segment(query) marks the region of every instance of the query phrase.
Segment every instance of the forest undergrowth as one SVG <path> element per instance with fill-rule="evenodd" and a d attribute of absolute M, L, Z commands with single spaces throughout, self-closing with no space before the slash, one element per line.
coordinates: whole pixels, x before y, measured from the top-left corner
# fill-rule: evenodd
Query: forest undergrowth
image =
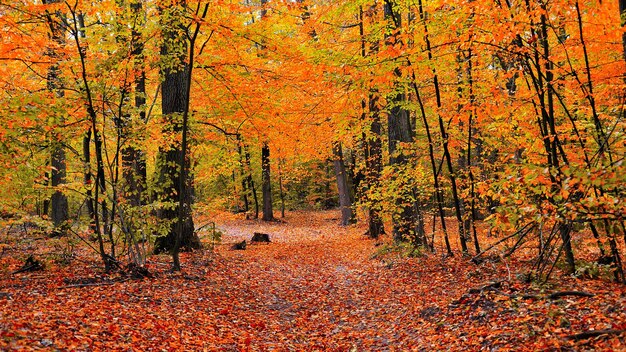
<path fill-rule="evenodd" d="M 531 264 L 522 251 L 505 258 L 498 247 L 485 254 L 478 265 L 456 251 L 454 257 L 447 257 L 441 248 L 437 252 L 394 246 L 388 236 L 380 240 L 368 239 L 362 226 L 340 227 L 337 211 L 288 213 L 284 221 L 270 222 L 243 219 L 243 215 L 223 213 L 211 217 L 224 236 L 213 252 L 208 249 L 182 254 L 183 272 L 170 273 L 170 256 L 158 255 L 148 257 L 146 277 L 139 279 L 126 270 L 104 275 L 98 256 L 66 237 L 50 239 L 27 228 L 4 229 L 0 237 L 0 350 L 216 350 L 220 351 L 309 350 L 313 351 L 496 350 L 616 351 L 626 349 L 626 288 L 593 271 L 594 253 L 579 253 L 579 259 L 588 261 L 590 270 L 577 276 L 564 274 L 557 265 L 551 279 L 545 283 L 526 277 Z M 251 238 L 254 231 L 270 234 L 270 244 L 248 244 L 245 250 L 232 250 L 232 244 Z M 16 273 L 30 254 L 42 263 L 44 270 Z M 496 241 L 481 230 L 480 244 Z M 210 220 L 204 215 L 197 223 L 205 223 Z M 583 234 L 572 241 L 585 241 Z"/>

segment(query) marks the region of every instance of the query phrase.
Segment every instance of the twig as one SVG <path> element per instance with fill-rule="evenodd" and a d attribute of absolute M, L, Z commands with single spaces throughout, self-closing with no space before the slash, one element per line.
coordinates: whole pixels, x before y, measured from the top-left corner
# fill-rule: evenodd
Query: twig
<path fill-rule="evenodd" d="M 576 341 L 585 339 L 599 336 L 604 335 L 614 335 L 626 333 L 626 330 L 609 329 L 605 329 L 603 330 L 591 330 L 572 335 L 567 336 L 566 339 L 578 340 Z"/>

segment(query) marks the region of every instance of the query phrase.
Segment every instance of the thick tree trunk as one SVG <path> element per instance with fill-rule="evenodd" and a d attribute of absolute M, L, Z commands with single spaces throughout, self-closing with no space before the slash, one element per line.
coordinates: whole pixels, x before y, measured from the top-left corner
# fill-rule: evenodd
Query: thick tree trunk
<path fill-rule="evenodd" d="M 341 213 L 341 225 L 346 226 L 353 223 L 354 217 L 353 218 L 352 204 L 348 179 L 344 162 L 341 143 L 337 142 L 333 147 L 334 160 L 333 163 L 337 182 L 337 186 L 339 198 L 339 202 Z"/>
<path fill-rule="evenodd" d="M 397 106 L 393 106 L 388 116 L 388 129 L 390 160 L 390 164 L 394 167 L 396 177 L 407 177 L 400 171 L 407 163 L 406 158 L 398 148 L 398 144 L 402 142 L 412 142 L 411 128 L 408 111 Z M 395 201 L 397 208 L 396 213 L 393 218 L 393 236 L 395 241 L 410 240 L 415 243 L 420 244 L 423 234 L 415 233 L 415 226 L 418 216 L 415 212 L 416 208 L 412 196 L 411 191 L 404 182 L 404 180 L 399 181 L 404 183 L 401 188 L 401 193 L 396 195 Z M 393 104 L 398 104 L 405 100 L 404 94 L 399 94 L 391 100 Z M 405 181 L 411 183 L 409 179 Z"/>
<path fill-rule="evenodd" d="M 51 185 L 54 189 L 66 183 L 66 159 L 64 150 L 58 134 L 57 138 L 51 142 Z M 69 218 L 69 210 L 67 197 L 60 190 L 56 189 L 51 198 L 51 219 L 54 225 L 56 234 L 62 234 L 66 231 L 62 228 L 66 225 Z M 49 68 L 47 79 L 47 85 L 49 90 L 54 93 L 60 98 L 64 97 L 64 92 L 59 81 L 59 66 L 55 63 Z M 51 40 L 59 44 L 64 44 L 63 33 L 63 29 L 58 19 L 54 18 L 52 14 L 47 14 L 47 20 L 50 31 Z M 57 53 L 53 49 L 49 49 L 47 54 L 54 60 L 57 58 Z M 63 123 L 64 117 L 55 117 L 54 123 L 59 125 Z M 60 0 L 44 0 L 42 4 L 49 4 L 61 2 Z"/>
<path fill-rule="evenodd" d="M 45 197 L 44 201 L 43 199 L 42 210 L 40 216 L 49 216 L 50 202 L 50 197 Z M 46 171 L 44 175 L 45 177 L 44 185 L 49 187 L 51 176 L 50 171 Z M 50 159 L 52 158 L 46 160 L 46 168 L 48 168 L 49 170 L 51 160 Z"/>
<path fill-rule="evenodd" d="M 51 218 L 57 232 L 60 231 L 65 232 L 62 229 L 66 224 L 69 217 L 68 202 L 67 197 L 59 190 L 55 190 L 51 199 Z M 54 143 L 58 145 L 53 146 L 51 164 L 52 168 L 51 175 L 51 184 L 53 188 L 58 187 L 66 183 L 66 160 L 64 150 L 58 143 Z"/>
<path fill-rule="evenodd" d="M 403 92 L 403 87 L 396 83 L 396 91 L 387 99 L 391 107 L 388 116 L 388 138 L 390 158 L 390 163 L 394 169 L 396 178 L 403 178 L 408 177 L 402 173 L 403 167 L 407 164 L 407 160 L 404 154 L 397 146 L 401 143 L 409 143 L 413 141 L 412 127 L 408 111 L 400 106 L 406 101 L 406 96 Z M 395 181 L 403 182 L 400 193 L 396 195 L 395 203 L 397 207 L 393 219 L 393 239 L 398 242 L 409 239 L 416 244 L 421 244 L 424 234 L 414 232 L 421 230 L 420 226 L 416 227 L 415 225 L 418 221 L 419 215 L 415 211 L 419 209 L 414 202 L 411 187 L 411 180 L 404 180 L 400 179 Z M 394 10 L 395 5 L 393 1 L 386 1 L 384 7 L 385 17 L 392 20 L 392 30 L 396 31 L 400 29 L 402 24 L 401 15 Z M 401 78 L 401 72 L 397 67 L 394 73 L 397 78 Z M 395 36 L 395 32 L 391 35 Z"/>
<path fill-rule="evenodd" d="M 126 185 L 125 194 L 125 198 L 129 201 L 130 205 L 136 207 L 142 204 L 145 191 L 147 175 L 145 158 L 141 149 L 132 144 L 126 146 L 122 151 L 122 159 L 123 175 Z M 143 10 L 141 1 L 133 1 L 130 5 L 134 18 L 133 22 L 136 27 L 132 29 L 131 47 L 134 63 L 134 67 L 137 73 L 135 80 L 135 97 L 134 106 L 139 111 L 137 122 L 141 123 L 145 122 L 146 114 L 144 109 L 146 102 L 145 93 L 146 79 L 144 67 L 143 38 L 141 33 L 138 28 L 143 24 L 143 18 L 145 14 Z M 125 136 L 122 138 L 128 138 L 129 127 L 132 127 L 133 123 L 132 116 L 129 115 L 124 127 Z"/>
<path fill-rule="evenodd" d="M 370 135 L 367 143 L 366 160 L 366 169 L 367 167 L 366 178 L 368 188 L 372 189 L 378 186 L 379 181 L 382 170 L 382 143 L 381 139 L 382 127 L 380 119 L 380 113 L 378 105 L 378 101 L 377 92 L 373 92 L 369 98 L 369 111 L 371 115 Z M 377 238 L 385 234 L 383 221 L 380 215 L 380 210 L 378 204 L 374 204 L 369 207 L 368 233 L 371 238 Z"/>
<path fill-rule="evenodd" d="M 262 220 L 266 221 L 270 221 L 274 220 L 273 209 L 273 204 L 271 187 L 270 168 L 270 150 L 268 144 L 264 143 L 262 147 L 262 186 L 263 208 L 263 215 Z"/>
<path fill-rule="evenodd" d="M 178 162 L 183 157 L 179 145 L 174 145 L 160 148 L 159 163 L 159 182 L 162 186 L 161 195 L 161 201 L 171 204 L 159 210 L 158 215 L 160 219 L 172 222 L 166 236 L 158 237 L 155 243 L 154 253 L 170 252 L 174 247 L 178 226 L 177 221 L 179 214 L 177 206 L 180 189 L 180 181 L 181 173 L 178 166 Z M 181 105 L 184 101 L 185 71 L 167 74 L 162 86 L 162 107 L 163 115 L 169 119 L 166 123 L 170 125 L 169 133 L 181 133 L 181 127 L 178 121 Z M 184 221 L 181 236 L 181 249 L 196 249 L 201 247 L 199 239 L 195 233 L 193 220 L 191 215 L 192 193 L 191 177 L 186 177 L 187 184 L 184 188 L 183 201 L 184 205 L 183 210 Z M 185 167 L 189 168 L 188 159 Z"/>
<path fill-rule="evenodd" d="M 169 204 L 158 211 L 158 217 L 170 223 L 170 227 L 166 235 L 156 239 L 154 253 L 173 252 L 179 243 L 179 249 L 188 250 L 201 248 L 200 240 L 194 230 L 191 208 L 193 200 L 192 178 L 189 172 L 180 169 L 180 160 L 185 160 L 184 168 L 189 171 L 190 165 L 188 155 L 183 155 L 182 145 L 175 144 L 159 148 L 159 183 L 162 187 L 160 197 L 162 201 Z M 162 96 L 162 113 L 165 119 L 164 133 L 176 135 L 181 134 L 186 126 L 183 125 L 183 117 L 189 101 L 188 90 L 188 72 L 190 68 L 188 64 L 182 64 L 182 66 L 166 67 L 163 73 L 164 79 L 161 86 Z M 166 22 L 162 24 L 165 31 L 164 36 L 170 39 L 163 45 L 161 54 L 167 61 L 171 61 L 174 52 L 180 52 L 179 46 L 188 47 L 185 38 L 181 37 L 177 29 L 180 25 L 180 18 L 182 14 L 176 13 L 177 9 L 173 7 L 163 11 L 169 12 L 163 16 Z M 178 54 L 177 59 L 179 63 L 185 63 L 185 55 Z M 182 228 L 179 228 L 179 218 L 182 214 Z M 178 206 L 182 196 L 182 211 Z M 181 52 L 186 53 L 186 49 Z"/>

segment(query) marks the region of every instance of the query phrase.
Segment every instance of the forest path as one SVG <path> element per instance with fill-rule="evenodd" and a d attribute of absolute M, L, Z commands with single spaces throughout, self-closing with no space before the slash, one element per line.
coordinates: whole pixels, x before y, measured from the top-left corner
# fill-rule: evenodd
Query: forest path
<path fill-rule="evenodd" d="M 417 331 L 409 331 L 399 326 L 406 312 L 391 284 L 379 271 L 383 270 L 381 261 L 371 259 L 375 247 L 373 241 L 367 239 L 359 228 L 338 226 L 337 212 L 291 213 L 285 222 L 240 221 L 220 223 L 219 227 L 225 232 L 223 242 L 232 243 L 251 238 L 254 232 L 270 233 L 271 244 L 249 244 L 246 251 L 232 251 L 228 246 L 223 246 L 218 252 L 228 260 L 238 262 L 237 270 L 228 270 L 227 280 L 238 283 L 245 298 L 241 307 L 235 305 L 233 313 L 240 309 L 242 314 L 249 314 L 251 306 L 260 314 L 260 327 L 267 330 L 266 343 L 271 346 L 270 340 L 280 343 L 276 347 L 284 347 L 285 337 L 296 346 L 308 345 L 323 349 L 340 347 L 344 349 L 363 344 L 383 348 L 398 344 L 401 334 L 412 334 L 413 339 L 417 339 Z M 401 301 L 411 300 L 411 293 L 403 292 Z M 378 279 L 372 280 L 374 272 Z"/>
<path fill-rule="evenodd" d="M 237 269 L 226 272 L 227 280 L 237 284 L 245 298 L 241 306 L 234 305 L 233 314 L 240 309 L 242 315 L 250 315 L 251 311 L 257 312 L 261 323 L 251 324 L 267 330 L 265 346 L 270 347 L 273 339 L 280 346 L 288 340 L 296 346 L 308 345 L 322 349 L 339 348 L 343 350 L 361 346 L 375 347 L 379 349 L 419 344 L 420 334 L 407 314 L 416 314 L 426 303 L 423 296 L 396 283 L 399 278 L 391 275 L 386 263 L 371 258 L 376 250 L 374 243 L 363 235 L 364 230 L 357 227 L 340 227 L 337 211 L 290 213 L 284 223 L 280 222 L 244 221 L 223 221 L 217 225 L 225 234 L 223 241 L 230 244 L 245 239 L 249 241 L 255 231 L 270 234 L 272 243 L 248 245 L 246 251 L 234 251 L 226 244 L 217 251 L 228 260 L 236 262 Z M 417 289 L 421 286 L 414 282 Z"/>

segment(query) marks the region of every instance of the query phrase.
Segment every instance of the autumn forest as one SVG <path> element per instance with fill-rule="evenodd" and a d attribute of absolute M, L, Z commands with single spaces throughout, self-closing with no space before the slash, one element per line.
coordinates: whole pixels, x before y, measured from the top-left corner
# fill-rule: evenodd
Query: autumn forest
<path fill-rule="evenodd" d="M 0 350 L 61 350 L 374 351 L 487 350 L 613 351 L 626 350 L 626 0 L 335 0 L 0 0 Z"/>

